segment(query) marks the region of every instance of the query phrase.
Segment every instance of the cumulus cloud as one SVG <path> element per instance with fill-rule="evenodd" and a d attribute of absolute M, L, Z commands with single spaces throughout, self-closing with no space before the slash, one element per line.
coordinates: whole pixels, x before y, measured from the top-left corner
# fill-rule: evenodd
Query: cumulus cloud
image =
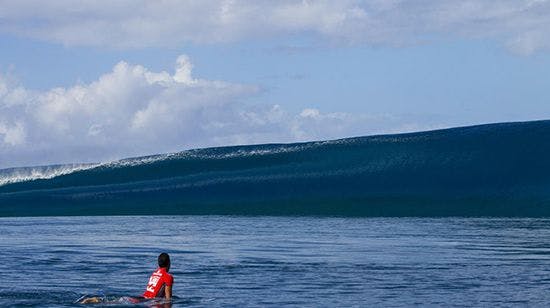
<path fill-rule="evenodd" d="M 367 0 L 309 1 L 305 0 L 265 1 L 230 0 L 172 1 L 123 0 L 117 1 L 79 1 L 77 5 L 73 1 L 7 0 L 1 2 L 0 17 L 0 32 L 62 43 L 68 45 L 87 45 L 119 47 L 180 46 L 187 43 L 219 43 L 250 39 L 257 39 L 297 35 L 308 35 L 330 44 L 386 44 L 393 45 L 414 44 L 430 38 L 441 37 L 490 38 L 498 41 L 517 52 L 525 54 L 550 48 L 550 2 L 546 0 L 513 0 L 491 1 L 469 0 L 406 1 L 402 0 Z"/>
<path fill-rule="evenodd" d="M 193 65 L 187 56 L 183 55 L 177 58 L 174 72 L 154 72 L 142 66 L 120 62 L 110 71 L 89 84 L 79 84 L 66 88 L 55 88 L 45 91 L 34 91 L 26 88 L 8 77 L 0 75 L 0 168 L 16 166 L 76 162 L 100 162 L 126 157 L 169 152 L 199 147 L 274 142 L 289 142 L 335 138 L 372 133 L 402 131 L 413 122 L 385 115 L 373 116 L 343 113 L 324 113 L 316 109 L 306 109 L 296 114 L 284 110 L 280 105 L 250 104 L 245 103 L 246 99 L 260 94 L 258 86 L 195 78 L 192 73 Z"/>

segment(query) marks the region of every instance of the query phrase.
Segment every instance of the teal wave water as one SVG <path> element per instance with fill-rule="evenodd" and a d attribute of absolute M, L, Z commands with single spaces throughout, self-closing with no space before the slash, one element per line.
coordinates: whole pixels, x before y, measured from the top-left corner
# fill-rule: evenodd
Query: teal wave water
<path fill-rule="evenodd" d="M 0 170 L 0 216 L 85 215 L 165 215 L 194 214 L 372 216 L 516 216 L 540 217 L 550 216 L 550 121 L 491 124 L 415 133 L 352 138 L 332 141 L 289 144 L 275 144 L 199 149 L 170 154 L 128 159 L 106 164 L 39 167 Z"/>

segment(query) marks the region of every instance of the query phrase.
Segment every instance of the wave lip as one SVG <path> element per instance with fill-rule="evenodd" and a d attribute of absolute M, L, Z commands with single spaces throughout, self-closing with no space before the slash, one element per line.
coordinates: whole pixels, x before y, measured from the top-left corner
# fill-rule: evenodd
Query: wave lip
<path fill-rule="evenodd" d="M 211 148 L 122 160 L 110 163 L 23 168 L 0 170 L 0 216 L 71 215 L 225 214 L 252 215 L 319 215 L 366 216 L 550 216 L 550 121 L 525 122 L 493 124 L 414 133 L 351 138 L 339 140 L 290 144 L 273 144 Z"/>
<path fill-rule="evenodd" d="M 43 166 L 29 167 L 9 168 L 0 170 L 0 186 L 16 183 L 37 180 L 51 179 L 60 176 L 97 167 L 100 164 L 66 164 L 64 165 L 57 165 Z"/>

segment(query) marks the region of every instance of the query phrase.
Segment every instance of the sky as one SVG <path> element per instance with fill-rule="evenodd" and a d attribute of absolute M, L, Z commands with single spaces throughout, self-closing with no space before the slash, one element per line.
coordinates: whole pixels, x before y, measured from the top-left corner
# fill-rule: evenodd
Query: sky
<path fill-rule="evenodd" d="M 216 146 L 267 143 L 284 143 L 425 130 L 485 123 L 550 119 L 550 9 L 550 0 L 485 1 L 461 0 L 440 0 L 230 1 L 140 1 L 0 0 L 0 168 L 67 163 L 105 162 L 123 158 Z"/>

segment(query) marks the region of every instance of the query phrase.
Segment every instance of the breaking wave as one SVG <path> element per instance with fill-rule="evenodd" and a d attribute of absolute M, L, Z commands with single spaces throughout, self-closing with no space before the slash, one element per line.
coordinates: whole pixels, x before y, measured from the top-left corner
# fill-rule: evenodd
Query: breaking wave
<path fill-rule="evenodd" d="M 190 214 L 388 216 L 550 216 L 550 120 L 483 125 L 414 133 L 351 138 L 333 141 L 210 148 L 121 160 L 110 163 L 0 169 L 0 216 L 71 215 L 167 215 Z"/>
<path fill-rule="evenodd" d="M 55 177 L 93 168 L 99 164 L 68 164 L 66 165 L 60 165 L 42 166 L 30 167 L 12 168 L 0 170 L 0 186 L 21 182 L 24 182 L 41 179 L 50 179 Z"/>

